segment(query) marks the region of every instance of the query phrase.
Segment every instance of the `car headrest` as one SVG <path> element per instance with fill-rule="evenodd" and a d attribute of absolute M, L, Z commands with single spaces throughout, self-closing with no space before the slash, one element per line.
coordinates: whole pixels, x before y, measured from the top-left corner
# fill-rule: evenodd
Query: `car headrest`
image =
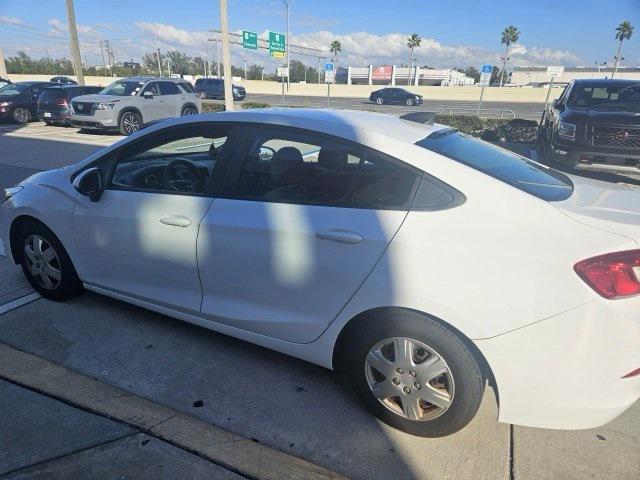
<path fill-rule="evenodd" d="M 276 152 L 271 161 L 270 172 L 273 175 L 282 175 L 286 172 L 299 166 L 303 165 L 304 161 L 301 153 L 296 147 L 282 147 Z"/>
<path fill-rule="evenodd" d="M 347 165 L 348 155 L 346 151 L 342 150 L 333 150 L 325 148 L 321 148 L 318 157 L 318 166 L 331 170 L 345 170 Z"/>

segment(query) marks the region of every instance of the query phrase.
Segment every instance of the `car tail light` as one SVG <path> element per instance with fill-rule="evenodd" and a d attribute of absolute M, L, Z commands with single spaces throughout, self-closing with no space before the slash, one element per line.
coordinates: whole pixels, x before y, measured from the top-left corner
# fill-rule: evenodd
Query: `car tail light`
<path fill-rule="evenodd" d="M 66 99 L 64 100 L 59 100 L 55 103 L 59 106 L 68 106 L 68 103 Z"/>
<path fill-rule="evenodd" d="M 577 274 L 592 288 L 603 297 L 610 299 L 632 296 L 640 293 L 640 250 L 632 250 L 602 255 L 587 259 L 577 263 L 574 268 Z"/>

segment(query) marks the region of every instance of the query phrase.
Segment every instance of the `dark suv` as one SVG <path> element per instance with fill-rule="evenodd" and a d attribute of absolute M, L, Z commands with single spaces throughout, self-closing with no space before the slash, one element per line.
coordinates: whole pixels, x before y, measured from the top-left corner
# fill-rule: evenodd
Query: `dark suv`
<path fill-rule="evenodd" d="M 60 86 L 45 88 L 38 98 L 37 107 L 37 117 L 48 125 L 53 123 L 70 124 L 70 112 L 69 105 L 71 100 L 76 97 L 81 95 L 99 93 L 104 87 L 94 86 L 60 85 Z"/>
<path fill-rule="evenodd" d="M 224 99 L 224 80 L 216 78 L 198 78 L 195 83 L 195 89 L 201 99 Z M 233 100 L 243 100 L 246 96 L 246 91 L 244 87 L 232 85 Z"/>
<path fill-rule="evenodd" d="M 585 170 L 640 173 L 640 82 L 620 79 L 585 79 L 574 81 L 567 86 L 559 98 L 545 108 L 539 133 L 540 150 L 544 158 L 570 168 Z"/>

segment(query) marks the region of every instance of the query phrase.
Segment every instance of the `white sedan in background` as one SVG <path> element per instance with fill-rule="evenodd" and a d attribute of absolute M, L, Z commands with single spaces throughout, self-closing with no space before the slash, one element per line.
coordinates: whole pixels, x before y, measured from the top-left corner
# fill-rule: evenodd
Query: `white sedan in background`
<path fill-rule="evenodd" d="M 40 173 L 7 190 L 0 212 L 0 230 L 5 254 L 12 257 L 37 291 L 50 300 L 68 299 L 85 288 L 344 372 L 363 403 L 381 421 L 417 436 L 443 436 L 461 429 L 475 416 L 488 378 L 499 395 L 499 421 L 538 427 L 573 429 L 601 426 L 623 412 L 640 397 L 640 194 L 638 187 L 570 177 L 442 125 L 420 123 L 419 114 L 407 119 L 365 112 L 289 109 L 197 115 L 156 124 L 74 165 Z"/>

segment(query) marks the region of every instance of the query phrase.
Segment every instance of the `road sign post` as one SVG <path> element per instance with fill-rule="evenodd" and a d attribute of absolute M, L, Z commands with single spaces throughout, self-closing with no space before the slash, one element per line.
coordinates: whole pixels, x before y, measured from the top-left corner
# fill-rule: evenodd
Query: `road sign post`
<path fill-rule="evenodd" d="M 277 76 L 280 77 L 282 85 L 282 106 L 286 105 L 285 104 L 285 77 L 288 78 L 289 74 L 288 68 L 284 67 L 278 67 L 277 70 Z"/>
<path fill-rule="evenodd" d="M 242 38 L 242 44 L 243 48 L 251 49 L 256 51 L 258 47 L 257 42 L 257 33 L 248 31 L 243 31 Z"/>
<path fill-rule="evenodd" d="M 491 78 L 493 70 L 493 66 L 488 64 L 484 64 L 481 68 L 481 73 L 479 83 L 481 89 L 479 101 L 477 109 L 477 115 L 480 115 L 485 87 L 490 85 Z"/>
<path fill-rule="evenodd" d="M 330 107 L 330 85 L 335 82 L 335 71 L 333 63 L 325 63 L 325 82 L 327 85 L 327 107 Z"/>
<path fill-rule="evenodd" d="M 561 77 L 564 72 L 564 66 L 548 66 L 546 70 L 546 75 L 550 78 L 550 82 L 545 101 L 545 106 L 548 104 L 551 91 L 553 87 L 554 80 Z"/>

